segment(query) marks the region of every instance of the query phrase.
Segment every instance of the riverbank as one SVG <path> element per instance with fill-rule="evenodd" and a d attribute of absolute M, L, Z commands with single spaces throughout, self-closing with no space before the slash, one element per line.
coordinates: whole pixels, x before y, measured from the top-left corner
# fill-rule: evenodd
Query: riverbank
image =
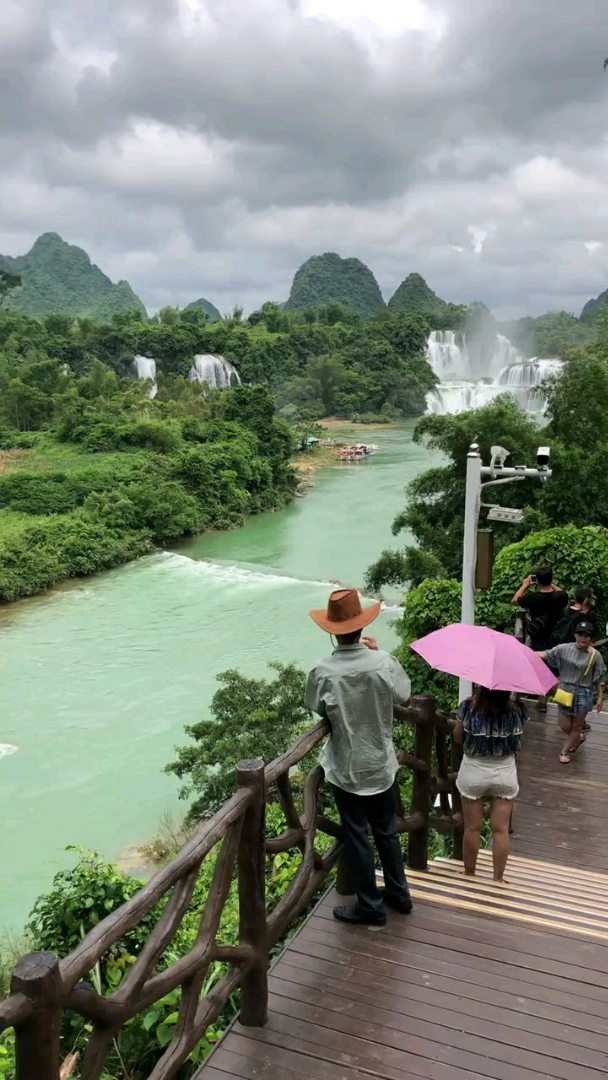
<path fill-rule="evenodd" d="M 251 515 L 284 507 L 294 497 L 298 477 L 289 464 L 293 442 L 287 424 L 276 418 L 273 399 L 265 387 L 237 387 L 222 393 L 216 406 L 221 416 L 171 416 L 166 402 L 162 409 L 131 385 L 118 391 L 110 404 L 91 405 L 86 397 L 52 430 L 5 437 L 10 441 L 25 443 L 4 453 L 0 478 L 0 603 L 40 593 L 63 580 L 85 577 L 121 565 L 185 536 L 195 535 L 210 529 L 224 530 L 241 525 Z M 212 410 L 206 398 L 195 406 L 199 411 Z"/>

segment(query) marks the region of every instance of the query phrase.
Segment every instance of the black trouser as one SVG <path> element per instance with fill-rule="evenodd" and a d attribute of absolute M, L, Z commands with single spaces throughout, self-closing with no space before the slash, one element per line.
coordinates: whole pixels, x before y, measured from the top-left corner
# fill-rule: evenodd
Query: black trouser
<path fill-rule="evenodd" d="M 404 870 L 403 856 L 396 828 L 397 782 L 381 794 L 368 796 L 349 793 L 332 784 L 332 788 L 344 831 L 344 855 L 348 869 L 356 887 L 358 906 L 364 913 L 383 912 L 382 892 L 377 888 L 374 856 L 368 835 L 368 823 L 372 832 L 384 874 L 386 895 L 397 902 L 409 901 L 409 892 Z"/>

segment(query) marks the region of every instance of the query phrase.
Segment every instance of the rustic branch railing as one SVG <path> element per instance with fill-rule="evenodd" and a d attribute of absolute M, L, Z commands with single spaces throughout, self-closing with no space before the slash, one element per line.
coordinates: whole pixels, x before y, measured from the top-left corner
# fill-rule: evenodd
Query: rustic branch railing
<path fill-rule="evenodd" d="M 60 1021 L 64 1010 L 73 1010 L 93 1025 L 80 1070 L 81 1080 L 99 1080 L 114 1040 L 128 1021 L 177 988 L 181 989 L 179 1014 L 172 1039 L 153 1068 L 147 1080 L 172 1080 L 238 987 L 241 991 L 241 1022 L 248 1026 L 262 1026 L 267 1020 L 267 973 L 270 953 L 339 861 L 342 849 L 340 826 L 325 815 L 319 802 L 325 774 L 319 765 L 312 769 L 303 785 L 303 813 L 298 812 L 291 779 L 292 770 L 325 739 L 330 727 L 323 721 L 304 735 L 287 753 L 265 767 L 261 761 L 245 761 L 237 767 L 237 792 L 196 834 L 177 856 L 128 902 L 100 922 L 73 952 L 62 960 L 48 953 L 34 953 L 20 959 L 14 971 L 11 986 L 12 996 L 0 1004 L 0 1031 L 13 1026 L 16 1037 L 17 1080 L 60 1080 Z M 398 830 L 408 834 L 408 863 L 413 869 L 427 868 L 429 828 L 454 831 L 456 846 L 462 823 L 454 781 L 455 757 L 448 768 L 451 721 L 437 714 L 432 697 L 421 696 L 399 717 L 414 725 L 414 753 L 399 751 L 399 763 L 413 772 L 411 808 L 408 815 L 399 799 Z M 85 979 L 101 958 L 163 900 L 167 903 L 137 959 L 116 990 L 105 998 Z M 188 911 L 203 861 L 222 842 L 194 944 L 187 955 L 164 967 L 158 967 Z M 302 860 L 291 883 L 271 911 L 266 906 L 266 856 L 299 849 Z M 217 942 L 221 917 L 236 872 L 240 911 L 238 946 Z M 288 826 L 281 837 L 265 839 L 265 806 L 271 789 L 276 793 Z M 223 977 L 205 994 L 207 971 L 216 960 L 228 965 Z M 318 832 L 327 835 L 335 841 L 323 854 L 314 847 Z M 339 892 L 349 886 L 347 867 L 338 874 Z M 431 803 L 440 794 L 441 814 L 432 813 Z M 438 776 L 431 775 L 435 759 Z"/>

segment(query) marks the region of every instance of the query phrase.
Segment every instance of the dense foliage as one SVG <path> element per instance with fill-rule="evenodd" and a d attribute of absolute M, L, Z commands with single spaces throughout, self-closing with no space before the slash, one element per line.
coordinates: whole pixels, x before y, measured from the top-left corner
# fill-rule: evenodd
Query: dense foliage
<path fill-rule="evenodd" d="M 579 584 L 589 585 L 593 589 L 600 626 L 608 615 L 608 529 L 596 526 L 581 527 L 567 526 L 532 533 L 521 541 L 503 547 L 495 560 L 492 589 L 478 592 L 476 604 L 476 617 L 478 622 L 502 631 L 512 632 L 515 611 L 511 599 L 524 579 L 540 565 L 553 565 L 555 581 L 571 595 Z M 457 702 L 457 679 L 433 670 L 409 648 L 411 642 L 441 627 L 460 620 L 461 586 L 459 581 L 452 579 L 435 579 L 428 577 L 406 595 L 403 617 L 396 626 L 402 643 L 395 652 L 412 678 L 413 693 L 433 693 L 442 709 L 451 709 Z"/>
<path fill-rule="evenodd" d="M 335 253 L 328 252 L 320 256 L 314 256 L 307 260 L 297 271 L 293 281 L 289 298 L 285 306 L 287 310 L 293 311 L 316 307 L 334 302 L 344 305 L 357 314 L 365 318 L 384 308 L 385 304 L 377 282 L 371 270 L 357 258 L 343 258 Z"/>
<path fill-rule="evenodd" d="M 85 251 L 64 241 L 56 233 L 46 233 L 39 237 L 27 254 L 17 257 L 0 256 L 0 269 L 21 275 L 22 287 L 11 302 L 15 309 L 25 314 L 40 316 L 56 312 L 66 312 L 76 316 L 87 316 L 108 321 L 115 313 L 136 309 L 145 317 L 145 307 L 125 280 L 114 284 L 90 259 Z"/>
<path fill-rule="evenodd" d="M 233 670 L 221 673 L 218 677 L 221 687 L 214 695 L 211 705 L 212 717 L 184 729 L 193 742 L 177 750 L 177 759 L 166 767 L 166 771 L 187 780 L 179 795 L 183 799 L 194 797 L 186 820 L 191 823 L 213 815 L 234 792 L 236 762 L 259 757 L 268 763 L 290 746 L 312 721 L 312 716 L 304 704 L 305 673 L 293 666 L 271 663 L 277 674 L 272 680 L 246 678 Z"/>
<path fill-rule="evenodd" d="M 52 358 L 83 377 L 89 373 L 96 358 L 122 378 L 132 375 L 133 356 L 142 355 L 156 359 L 160 402 L 188 396 L 187 379 L 195 354 L 223 355 L 235 365 L 243 382 L 268 384 L 285 419 L 320 418 L 331 414 L 353 419 L 369 416 L 384 420 L 423 414 L 426 394 L 436 381 L 424 355 L 430 325 L 421 315 L 391 316 L 385 312 L 366 322 L 338 304 L 330 304 L 315 311 L 287 313 L 274 304 L 267 304 L 244 322 L 239 314 L 210 324 L 201 308 L 178 309 L 164 308 L 155 319 L 141 320 L 136 313 L 118 316 L 108 325 L 54 314 L 39 321 L 8 312 L 0 317 L 0 357 L 15 364 L 28 360 Z M 22 430 L 29 430 L 29 411 L 23 409 L 23 392 L 18 385 L 11 393 L 14 400 L 14 424 Z M 43 411 L 46 403 L 28 391 L 29 409 Z"/>
<path fill-rule="evenodd" d="M 525 356 L 545 358 L 550 357 L 562 357 L 569 346 L 584 346 L 596 340 L 596 329 L 592 319 L 580 319 L 572 314 L 563 311 L 550 312 L 534 318 L 527 316 L 511 322 L 501 324 L 500 329 Z"/>
<path fill-rule="evenodd" d="M 605 466 L 608 453 L 608 344 L 600 342 L 583 350 L 571 350 L 563 373 L 546 384 L 548 425 L 543 431 L 541 440 L 551 445 L 552 478 L 547 484 L 534 480 L 508 485 L 508 500 L 490 489 L 492 500 L 524 509 L 524 522 L 520 525 L 493 523 L 496 550 L 538 530 L 571 524 L 580 527 L 592 524 L 608 527 L 608 471 Z M 499 444 L 510 450 L 509 464 L 534 463 L 540 436 L 538 426 L 508 394 L 480 409 L 453 416 L 424 416 L 417 424 L 414 438 L 446 456 L 446 464 L 427 470 L 408 485 L 406 507 L 393 523 L 394 535 L 404 530 L 413 536 L 422 552 L 436 559 L 427 576 L 437 576 L 442 566 L 449 576 L 458 577 L 461 569 L 466 458 L 470 444 L 477 441 L 484 461 L 489 462 L 491 445 Z M 422 579 L 404 564 L 406 552 L 383 552 L 380 561 L 368 570 L 368 582 L 377 591 L 385 584 L 406 583 Z"/>
<path fill-rule="evenodd" d="M 39 591 L 62 579 L 115 566 L 171 539 L 210 528 L 227 528 L 242 523 L 247 515 L 282 506 L 292 497 L 297 479 L 289 464 L 294 440 L 286 423 L 275 416 L 274 400 L 265 386 L 242 386 L 219 392 L 174 376 L 166 379 L 157 400 L 150 400 L 147 383 L 124 378 L 86 352 L 85 335 L 104 331 L 93 324 L 74 323 L 70 317 L 48 316 L 43 324 L 6 312 L 0 319 L 0 443 L 3 453 L 0 481 L 0 600 L 10 600 Z"/>

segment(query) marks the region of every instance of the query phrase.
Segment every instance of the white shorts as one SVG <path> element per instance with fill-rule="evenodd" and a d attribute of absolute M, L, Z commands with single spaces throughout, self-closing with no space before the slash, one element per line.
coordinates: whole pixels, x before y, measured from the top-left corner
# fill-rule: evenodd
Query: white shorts
<path fill-rule="evenodd" d="M 506 757 L 473 757 L 464 755 L 456 781 L 456 785 L 462 797 L 471 800 L 477 800 L 487 797 L 493 797 L 512 800 L 517 797 L 519 790 L 516 763 L 513 754 Z"/>

